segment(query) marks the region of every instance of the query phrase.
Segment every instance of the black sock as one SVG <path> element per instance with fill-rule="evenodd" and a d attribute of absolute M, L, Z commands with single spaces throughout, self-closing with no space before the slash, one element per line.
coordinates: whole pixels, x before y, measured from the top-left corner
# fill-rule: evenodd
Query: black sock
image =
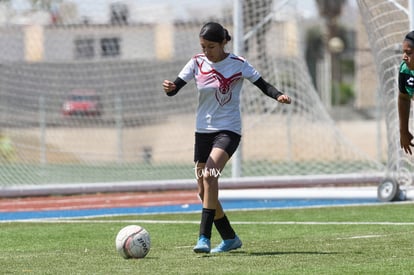
<path fill-rule="evenodd" d="M 223 240 L 232 239 L 234 239 L 236 235 L 235 232 L 231 226 L 229 221 L 226 215 L 224 217 L 213 221 L 219 233 Z"/>
<path fill-rule="evenodd" d="M 200 227 L 200 235 L 203 235 L 209 239 L 211 238 L 211 235 L 212 229 L 215 213 L 216 210 L 214 209 L 210 209 L 204 208 L 203 207 L 202 212 Z"/>

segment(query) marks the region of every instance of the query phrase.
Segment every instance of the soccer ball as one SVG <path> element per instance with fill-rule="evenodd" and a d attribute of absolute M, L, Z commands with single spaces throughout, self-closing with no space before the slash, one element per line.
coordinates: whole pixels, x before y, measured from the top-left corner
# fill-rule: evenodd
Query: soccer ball
<path fill-rule="evenodd" d="M 147 230 L 140 226 L 136 225 L 128 225 L 120 230 L 117 235 L 115 241 L 116 249 L 121 256 L 126 259 L 133 258 L 144 258 L 148 253 L 150 249 L 150 236 Z"/>

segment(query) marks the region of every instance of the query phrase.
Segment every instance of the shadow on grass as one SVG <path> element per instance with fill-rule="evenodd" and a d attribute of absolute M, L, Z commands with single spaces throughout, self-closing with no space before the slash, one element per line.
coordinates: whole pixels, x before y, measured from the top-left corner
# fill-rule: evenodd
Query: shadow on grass
<path fill-rule="evenodd" d="M 241 251 L 233 251 L 224 253 L 210 254 L 203 254 L 202 257 L 209 257 L 218 255 L 237 256 L 268 256 L 287 255 L 334 255 L 345 254 L 341 252 L 329 252 L 307 251 L 271 251 L 255 252 L 251 252 L 245 251 L 239 250 Z"/>
<path fill-rule="evenodd" d="M 336 252 L 328 252 L 308 251 L 281 251 L 277 252 L 271 251 L 267 251 L 269 252 L 245 252 L 243 253 L 249 256 L 262 256 L 281 255 L 296 255 L 294 254 L 301 255 L 335 255 L 342 254 L 344 253 Z"/>

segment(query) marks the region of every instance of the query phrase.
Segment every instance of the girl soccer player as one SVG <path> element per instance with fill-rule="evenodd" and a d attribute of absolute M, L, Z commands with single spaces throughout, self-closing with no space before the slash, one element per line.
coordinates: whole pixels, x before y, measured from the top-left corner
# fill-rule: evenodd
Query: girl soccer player
<path fill-rule="evenodd" d="M 198 193 L 203 205 L 200 224 L 199 239 L 193 250 L 197 253 L 213 253 L 224 252 L 240 248 L 243 244 L 236 234 L 223 210 L 222 206 L 218 198 L 218 178 L 226 164 L 238 147 L 241 137 L 240 93 L 242 88 L 243 79 L 249 80 L 268 96 L 282 103 L 290 104 L 292 99 L 265 81 L 257 71 L 244 58 L 225 51 L 225 46 L 231 38 L 228 32 L 221 24 L 214 22 L 209 22 L 202 27 L 199 36 L 199 40 L 203 53 L 195 56 L 185 65 L 174 82 L 167 80 L 163 81 L 163 88 L 168 96 L 174 96 L 189 80 L 195 80 L 199 96 L 199 102 L 197 110 L 196 123 L 194 160 L 196 165 L 198 188 Z M 216 248 L 212 249 L 210 244 L 211 234 L 213 223 L 220 234 L 222 241 Z"/>
<path fill-rule="evenodd" d="M 414 146 L 413 140 L 413 136 L 409 130 L 409 116 L 410 112 L 411 100 L 413 96 L 414 90 L 414 31 L 412 31 L 405 36 L 402 45 L 403 54 L 402 61 L 400 66 L 399 75 L 399 86 L 398 109 L 400 124 L 400 145 L 403 150 L 408 154 L 412 154 L 411 146 Z"/>

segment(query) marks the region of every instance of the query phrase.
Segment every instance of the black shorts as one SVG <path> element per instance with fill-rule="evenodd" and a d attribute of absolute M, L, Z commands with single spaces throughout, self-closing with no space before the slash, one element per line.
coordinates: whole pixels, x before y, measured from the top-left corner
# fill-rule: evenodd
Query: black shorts
<path fill-rule="evenodd" d="M 224 150 L 228 154 L 230 158 L 236 150 L 240 142 L 241 136 L 238 134 L 231 131 L 218 131 L 220 132 L 208 133 L 195 133 L 195 143 L 194 158 L 194 162 L 206 163 L 207 160 L 213 148 L 220 148 Z"/>

